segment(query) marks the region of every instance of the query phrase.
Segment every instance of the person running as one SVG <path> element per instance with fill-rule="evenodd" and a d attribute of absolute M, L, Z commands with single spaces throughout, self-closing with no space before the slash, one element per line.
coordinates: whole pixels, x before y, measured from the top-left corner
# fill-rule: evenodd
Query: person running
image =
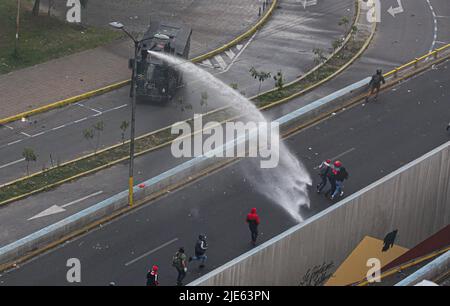
<path fill-rule="evenodd" d="M 334 168 L 333 171 L 336 184 L 336 186 L 335 190 L 332 194 L 331 196 L 331 200 L 334 200 L 339 194 L 339 196 L 343 196 L 344 192 L 343 191 L 343 181 L 347 179 L 348 179 L 348 174 L 347 170 L 343 167 L 341 162 L 337 160 L 334 164 Z"/>
<path fill-rule="evenodd" d="M 260 223 L 260 219 L 257 213 L 256 208 L 252 208 L 250 213 L 247 215 L 246 222 L 248 223 L 251 234 L 251 241 L 254 246 L 256 245 L 256 242 L 258 234 L 258 227 Z"/>
<path fill-rule="evenodd" d="M 331 170 L 331 161 L 332 160 L 328 159 L 324 161 L 323 161 L 319 167 L 319 176 L 321 177 L 321 181 L 317 186 L 317 193 L 321 193 L 324 187 L 326 186 L 328 178 L 328 175 Z"/>
<path fill-rule="evenodd" d="M 189 262 L 198 260 L 201 261 L 199 268 L 204 268 L 207 257 L 205 253 L 208 248 L 207 239 L 206 235 L 199 235 L 198 239 L 195 246 L 195 256 L 189 258 Z"/>
<path fill-rule="evenodd" d="M 181 247 L 176 253 L 173 257 L 172 261 L 172 265 L 176 268 L 178 273 L 177 282 L 177 286 L 182 286 L 183 284 L 182 282 L 186 275 L 187 271 L 186 257 L 185 252 L 183 247 Z"/>
<path fill-rule="evenodd" d="M 150 271 L 149 270 L 146 276 L 147 280 L 147 286 L 157 286 L 159 285 L 158 276 L 158 266 L 154 265 Z"/>
<path fill-rule="evenodd" d="M 377 73 L 373 75 L 371 80 L 369 83 L 369 92 L 367 96 L 366 97 L 366 102 L 369 102 L 369 99 L 372 94 L 373 96 L 374 91 L 376 91 L 375 98 L 376 101 L 378 96 L 378 95 L 381 85 L 381 83 L 385 84 L 385 80 L 381 69 L 379 69 L 375 72 Z"/>

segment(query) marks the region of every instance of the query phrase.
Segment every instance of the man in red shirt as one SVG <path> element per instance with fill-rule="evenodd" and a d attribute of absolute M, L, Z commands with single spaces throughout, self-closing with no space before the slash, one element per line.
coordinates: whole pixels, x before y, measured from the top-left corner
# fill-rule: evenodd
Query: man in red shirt
<path fill-rule="evenodd" d="M 250 213 L 247 216 L 246 221 L 249 225 L 249 228 L 251 232 L 251 239 L 253 246 L 254 244 L 255 247 L 258 234 L 258 225 L 260 224 L 260 220 L 259 217 L 256 212 L 256 208 L 252 208 Z"/>

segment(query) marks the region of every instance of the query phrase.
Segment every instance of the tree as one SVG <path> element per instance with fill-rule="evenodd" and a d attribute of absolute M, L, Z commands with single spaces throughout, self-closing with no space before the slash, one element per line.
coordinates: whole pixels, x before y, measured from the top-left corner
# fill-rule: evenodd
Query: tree
<path fill-rule="evenodd" d="M 83 130 L 83 136 L 92 146 L 91 141 L 94 137 L 94 132 L 93 128 L 87 128 Z"/>
<path fill-rule="evenodd" d="M 333 52 L 337 50 L 338 48 L 342 46 L 342 40 L 340 39 L 338 39 L 334 41 L 333 40 L 332 47 Z"/>
<path fill-rule="evenodd" d="M 33 161 L 34 162 L 38 161 L 37 160 L 37 157 L 33 150 L 30 148 L 25 148 L 22 153 L 22 155 L 24 158 L 26 162 L 26 165 L 27 175 L 29 175 L 29 163 Z"/>
<path fill-rule="evenodd" d="M 339 26 L 343 26 L 345 30 L 346 33 L 348 30 L 348 24 L 350 23 L 350 19 L 346 16 L 343 16 L 338 23 Z"/>
<path fill-rule="evenodd" d="M 275 81 L 275 85 L 278 89 L 279 90 L 283 89 L 285 80 L 284 79 L 283 75 L 281 70 L 277 72 L 277 73 L 273 78 Z"/>
<path fill-rule="evenodd" d="M 314 48 L 313 51 L 313 52 L 315 56 L 314 60 L 314 64 L 317 66 L 323 64 L 327 59 L 327 57 L 325 55 L 325 51 L 322 49 L 318 48 Z M 316 69 L 316 79 L 318 79 L 319 75 L 319 70 L 321 69 Z"/>
<path fill-rule="evenodd" d="M 207 114 L 208 108 L 208 93 L 206 91 L 201 93 L 201 99 L 200 104 L 202 107 L 205 106 L 206 110 L 205 114 L 206 112 Z"/>
<path fill-rule="evenodd" d="M 95 154 L 96 154 L 100 144 L 100 140 L 101 134 L 102 133 L 104 129 L 104 125 L 103 121 L 98 121 L 93 127 L 97 135 L 97 140 L 95 150 Z"/>
<path fill-rule="evenodd" d="M 32 14 L 33 16 L 37 16 L 39 15 L 40 7 L 40 0 L 35 0 L 34 5 L 32 10 Z"/>
<path fill-rule="evenodd" d="M 122 132 L 121 131 L 122 144 L 126 143 L 125 142 L 125 136 L 126 130 L 127 130 L 129 126 L 129 122 L 125 120 L 121 122 L 120 128 Z"/>
<path fill-rule="evenodd" d="M 270 72 L 258 71 L 253 67 L 250 67 L 252 68 L 248 71 L 251 73 L 251 76 L 259 81 L 259 85 L 258 94 L 260 93 L 262 83 L 266 80 L 271 77 L 271 73 Z"/>

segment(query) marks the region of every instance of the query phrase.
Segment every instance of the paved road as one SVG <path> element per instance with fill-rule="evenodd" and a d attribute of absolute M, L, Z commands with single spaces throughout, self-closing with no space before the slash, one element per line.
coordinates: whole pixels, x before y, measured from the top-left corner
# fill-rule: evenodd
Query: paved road
<path fill-rule="evenodd" d="M 354 9 L 353 0 L 344 0 L 330 4 L 326 3 L 305 10 L 296 0 L 283 0 L 266 27 L 250 41 L 241 45 L 241 49 L 233 52 L 234 56 L 228 52 L 219 56 L 225 64 L 224 69 L 210 69 L 227 84 L 238 83 L 240 91 L 244 91 L 248 97 L 257 94 L 258 82 L 251 77 L 248 71 L 252 66 L 259 70 L 276 72 L 280 68 L 288 80 L 292 80 L 313 65 L 312 49 L 317 47 L 326 48 L 343 33 L 344 29 L 336 26 L 343 15 L 352 16 Z M 30 172 L 36 172 L 57 162 L 63 162 L 93 151 L 94 145 L 83 138 L 82 131 L 99 121 L 105 122 L 105 129 L 101 136 L 101 146 L 109 146 L 121 141 L 120 125 L 125 120 L 129 120 L 130 107 L 127 87 L 66 107 L 32 117 L 28 122 L 15 122 L 5 127 L 0 128 L 0 185 L 24 175 L 26 167 L 21 155 L 24 148 L 32 148 L 38 155 L 38 162 L 30 164 Z M 180 120 L 192 117 L 192 112 L 182 112 L 177 106 L 178 96 L 173 102 L 166 105 L 139 103 L 137 110 L 137 135 L 156 130 Z M 196 113 L 206 112 L 200 105 L 201 93 L 209 90 L 205 85 L 186 78 L 188 83 L 179 94 L 185 102 L 192 104 Z M 208 111 L 221 105 L 227 101 L 221 101 L 210 90 Z M 263 90 L 274 87 L 271 79 L 263 85 Z"/>
<path fill-rule="evenodd" d="M 0 277 L 0 283 L 4 285 L 27 285 L 68 284 L 65 280 L 67 259 L 74 257 L 82 261 L 82 285 L 105 285 L 112 281 L 119 285 L 144 285 L 146 269 L 154 263 L 160 264 L 161 280 L 162 285 L 174 285 L 175 271 L 170 265 L 171 257 L 176 248 L 183 245 L 191 255 L 197 233 L 208 233 L 210 245 L 208 267 L 201 273 L 193 263 L 187 278 L 187 282 L 251 249 L 248 230 L 244 222 L 245 215 L 251 207 L 258 207 L 262 221 L 261 230 L 261 241 L 265 241 L 296 224 L 276 203 L 272 203 L 258 193 L 241 172 L 244 167 L 249 172 L 249 160 L 245 159 L 237 163 L 175 192 L 171 193 L 85 235 L 31 261 Z M 339 156 L 349 171 L 350 177 L 345 189 L 347 195 L 360 189 L 449 140 L 450 136 L 445 130 L 450 117 L 448 103 L 450 95 L 450 62 L 446 62 L 437 67 L 381 94 L 378 101 L 349 109 L 287 139 L 287 145 L 304 164 L 310 173 L 322 159 Z M 310 191 L 311 208 L 303 208 L 300 212 L 305 219 L 328 207 L 331 203 L 322 196 Z M 260 175 L 260 170 L 252 168 L 252 175 Z"/>

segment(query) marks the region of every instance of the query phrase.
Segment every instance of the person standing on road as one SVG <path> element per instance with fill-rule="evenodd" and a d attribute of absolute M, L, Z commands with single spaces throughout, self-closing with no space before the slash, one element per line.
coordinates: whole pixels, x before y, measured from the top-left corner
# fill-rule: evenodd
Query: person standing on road
<path fill-rule="evenodd" d="M 195 256 L 189 258 L 189 262 L 198 260 L 201 261 L 199 268 L 204 268 L 206 260 L 207 260 L 206 251 L 208 247 L 206 235 L 199 235 L 198 239 L 195 246 Z"/>
<path fill-rule="evenodd" d="M 181 247 L 176 253 L 173 257 L 172 261 L 172 265 L 176 268 L 178 273 L 177 282 L 177 286 L 182 286 L 183 284 L 182 282 L 186 275 L 187 271 L 186 255 L 183 247 Z"/>
<path fill-rule="evenodd" d="M 341 162 L 337 160 L 334 164 L 335 168 L 333 170 L 336 186 L 335 190 L 332 194 L 331 196 L 331 200 L 334 200 L 338 195 L 341 196 L 343 195 L 343 181 L 347 179 L 348 179 L 348 174 L 347 170 L 343 167 Z"/>
<path fill-rule="evenodd" d="M 324 187 L 326 186 L 328 178 L 328 175 L 331 170 L 331 161 L 332 160 L 328 159 L 324 161 L 323 161 L 319 167 L 319 176 L 321 177 L 321 181 L 317 186 L 317 193 L 321 193 Z"/>
<path fill-rule="evenodd" d="M 150 271 L 149 270 L 146 277 L 147 279 L 147 286 L 157 286 L 159 285 L 158 276 L 158 266 L 154 265 Z"/>
<path fill-rule="evenodd" d="M 385 84 L 385 80 L 381 69 L 379 69 L 375 72 L 377 73 L 373 75 L 371 80 L 369 83 L 369 92 L 367 96 L 366 97 L 366 103 L 369 102 L 369 99 L 372 94 L 373 96 L 374 91 L 376 91 L 375 98 L 376 101 L 378 96 L 378 95 L 381 85 L 381 83 Z"/>
<path fill-rule="evenodd" d="M 447 126 L 446 130 L 449 131 L 450 129 L 450 122 Z"/>
<path fill-rule="evenodd" d="M 249 224 L 249 228 L 251 233 L 251 241 L 254 246 L 256 245 L 256 242 L 258 234 L 258 227 L 260 223 L 260 219 L 257 213 L 256 208 L 252 208 L 250 213 L 247 215 L 246 222 Z"/>

